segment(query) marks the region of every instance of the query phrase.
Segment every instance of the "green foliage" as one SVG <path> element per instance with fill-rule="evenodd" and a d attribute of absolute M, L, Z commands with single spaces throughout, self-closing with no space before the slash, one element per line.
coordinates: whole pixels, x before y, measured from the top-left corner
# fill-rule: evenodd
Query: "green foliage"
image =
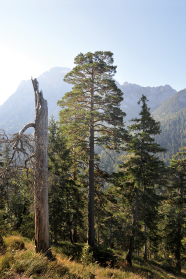
<path fill-rule="evenodd" d="M 107 247 L 103 245 L 101 245 L 93 247 L 93 256 L 96 262 L 102 266 L 107 267 L 105 266 L 114 267 L 117 261 L 118 257 L 114 254 L 113 250 L 112 250 Z"/>
<path fill-rule="evenodd" d="M 2 269 L 6 269 L 10 268 L 10 267 L 12 263 L 13 257 L 11 253 L 9 252 L 10 253 L 6 253 L 1 262 L 1 267 Z"/>
<path fill-rule="evenodd" d="M 4 242 L 5 244 L 6 249 L 9 250 L 13 251 L 17 250 L 21 250 L 24 249 L 25 245 L 25 244 L 22 238 L 18 236 L 9 236 L 11 237 L 7 237 Z"/>
<path fill-rule="evenodd" d="M 129 140 L 126 145 L 126 150 L 129 154 L 124 157 L 124 162 L 120 165 L 121 171 L 115 174 L 114 183 L 119 197 L 118 201 L 127 213 L 126 218 L 132 220 L 129 228 L 132 232 L 130 240 L 130 265 L 131 263 L 131 259 L 134 243 L 134 234 L 143 243 L 145 239 L 149 238 L 152 242 L 156 240 L 155 236 L 156 232 L 158 215 L 158 207 L 160 200 L 157 194 L 156 186 L 162 183 L 161 178 L 162 180 L 163 171 L 165 171 L 164 164 L 157 156 L 157 152 L 166 151 L 155 142 L 154 136 L 160 133 L 160 123 L 155 121 L 151 115 L 146 103 L 147 99 L 143 94 L 138 103 L 139 105 L 141 102 L 141 111 L 139 114 L 139 118 L 135 118 L 131 120 L 134 123 L 129 127 L 130 135 Z M 141 235 L 141 230 L 144 226 L 144 236 Z"/>
<path fill-rule="evenodd" d="M 11 230 L 18 230 L 22 232 L 23 236 L 28 236 L 32 238 L 34 235 L 34 216 L 32 207 L 33 205 L 33 200 L 32 181 L 28 179 L 27 172 L 21 171 L 15 174 L 13 178 L 9 178 L 9 175 L 7 175 L 2 183 L 1 201 L 0 216 L 0 230 L 3 235 L 8 233 Z"/>
<path fill-rule="evenodd" d="M 173 155 L 174 155 L 178 152 L 180 148 L 184 147 L 185 143 L 185 135 L 186 125 L 185 120 L 186 116 L 185 101 L 184 97 L 185 93 L 185 90 L 179 92 L 163 103 L 157 110 L 152 113 L 155 119 L 161 122 L 161 131 L 162 129 L 161 135 L 156 137 L 157 142 L 162 146 L 167 149 L 166 153 L 159 154 L 159 157 L 165 161 L 166 165 L 169 165 L 171 159 Z"/>
<path fill-rule="evenodd" d="M 67 141 L 62 134 L 54 120 L 55 119 L 51 119 L 49 123 L 49 150 L 48 154 L 49 164 L 50 177 L 49 198 L 49 206 L 50 228 L 52 237 L 56 243 L 61 236 L 64 239 L 71 238 L 71 229 L 78 226 L 82 225 L 82 220 L 83 198 L 83 194 L 73 180 L 72 180 L 70 171 L 72 164 L 71 156 L 70 151 L 67 147 Z M 74 222 L 74 217 L 75 219 L 75 225 Z"/>
<path fill-rule="evenodd" d="M 165 234 L 164 232 L 165 240 L 165 249 L 174 256 L 176 268 L 181 272 L 181 267 L 184 248 L 182 242 L 186 234 L 185 221 L 186 223 L 186 211 L 185 207 L 186 199 L 185 192 L 186 194 L 186 147 L 184 147 L 175 155 L 173 157 L 170 163 L 169 182 L 167 189 L 165 207 L 166 208 L 164 220 L 164 224 Z"/>
<path fill-rule="evenodd" d="M 112 250 L 105 246 L 101 245 L 92 247 L 88 244 L 85 244 L 82 250 L 81 261 L 85 265 L 96 262 L 100 265 L 105 267 L 107 266 L 114 267 L 117 261 L 117 257 L 114 254 Z"/>
<path fill-rule="evenodd" d="M 83 247 L 83 244 L 78 243 L 74 244 L 70 243 L 72 242 L 66 241 L 62 241 L 64 242 L 59 242 L 57 246 L 55 246 L 55 248 L 58 253 L 62 253 L 63 254 L 72 260 L 76 260 L 80 261 L 81 256 Z"/>
<path fill-rule="evenodd" d="M 95 144 L 102 145 L 106 148 L 118 150 L 121 145 L 121 138 L 125 136 L 125 131 L 123 121 L 125 114 L 120 108 L 120 103 L 123 99 L 122 92 L 117 86 L 113 77 L 116 71 L 116 66 L 113 66 L 113 54 L 110 52 L 97 51 L 97 52 L 77 55 L 74 60 L 75 66 L 72 71 L 65 76 L 64 81 L 73 85 L 72 91 L 66 93 L 64 97 L 58 103 L 62 109 L 60 112 L 60 128 L 62 132 L 68 139 L 68 144 L 72 151 L 73 165 L 73 176 L 75 181 L 77 178 L 77 172 L 84 173 L 86 180 L 88 172 L 88 184 L 89 188 L 88 197 L 88 241 L 91 246 L 95 245 L 94 226 L 94 171 L 99 169 L 97 158 L 94 151 Z M 82 168 L 87 168 L 88 165 L 88 170 L 86 171 Z"/>
<path fill-rule="evenodd" d="M 65 76 L 64 80 L 73 85 L 73 90 L 67 93 L 58 104 L 63 110 L 60 111 L 60 123 L 64 133 L 68 135 L 69 142 L 73 143 L 77 149 L 80 145 L 85 151 L 88 141 L 90 123 L 94 123 L 93 125 L 99 133 L 99 137 L 95 135 L 95 142 L 105 144 L 111 147 L 111 142 L 113 135 L 118 137 L 120 131 L 115 127 L 119 126 L 123 127 L 123 117 L 125 114 L 119 108 L 119 104 L 123 99 L 121 90 L 117 87 L 113 78 L 112 78 L 116 71 L 116 66 L 113 66 L 113 54 L 110 52 L 98 52 L 84 54 L 80 53 L 75 59 L 75 63 L 77 66 Z M 103 124 L 106 122 L 114 127 L 108 127 Z M 119 144 L 118 138 L 115 138 L 114 144 Z M 93 106 L 91 110 L 90 108 L 91 102 Z"/>
<path fill-rule="evenodd" d="M 82 250 L 81 260 L 82 264 L 86 265 L 94 262 L 96 260 L 94 260 L 92 247 L 88 244 L 85 244 Z"/>

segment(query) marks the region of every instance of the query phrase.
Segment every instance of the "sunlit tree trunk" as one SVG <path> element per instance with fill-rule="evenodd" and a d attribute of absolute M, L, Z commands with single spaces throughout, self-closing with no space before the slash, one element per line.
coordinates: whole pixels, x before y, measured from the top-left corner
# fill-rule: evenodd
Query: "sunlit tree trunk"
<path fill-rule="evenodd" d="M 51 256 L 50 244 L 49 233 L 49 220 L 48 197 L 48 112 L 47 101 L 43 97 L 42 92 L 39 92 L 38 83 L 36 79 L 32 80 L 35 93 L 35 127 L 34 131 L 35 145 L 35 159 L 34 182 L 34 187 L 35 209 L 35 248 L 36 252 L 40 252 L 44 253 L 48 256 Z"/>
<path fill-rule="evenodd" d="M 90 127 L 89 132 L 90 130 L 89 145 L 89 181 L 88 200 L 88 233 L 87 231 L 88 244 L 93 247 L 95 244 L 95 240 L 94 221 L 94 118 L 92 115 L 91 120 Z M 94 88 L 92 88 L 91 91 L 90 111 L 91 115 L 93 113 L 94 95 Z M 94 74 L 93 72 L 92 79 L 94 79 L 95 72 Z"/>

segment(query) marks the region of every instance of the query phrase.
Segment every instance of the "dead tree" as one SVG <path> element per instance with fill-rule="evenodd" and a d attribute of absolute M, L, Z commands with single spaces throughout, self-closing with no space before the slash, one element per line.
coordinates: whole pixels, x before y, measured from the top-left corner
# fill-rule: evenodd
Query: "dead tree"
<path fill-rule="evenodd" d="M 50 249 L 49 226 L 49 220 L 48 197 L 48 110 L 47 101 L 43 97 L 42 91 L 39 92 L 39 85 L 36 78 L 32 82 L 35 94 L 35 122 L 26 124 L 22 129 L 9 140 L 5 133 L 1 131 L 0 138 L 0 144 L 7 144 L 13 147 L 13 153 L 9 162 L 7 166 L 1 170 L 0 175 L 0 179 L 3 179 L 7 173 L 14 172 L 24 168 L 28 169 L 27 165 L 29 161 L 31 167 L 34 171 L 34 194 L 35 216 L 35 248 L 36 252 L 41 252 L 45 254 L 49 257 L 53 256 Z M 30 136 L 23 133 L 30 127 L 34 127 L 34 145 L 35 147 L 34 154 L 27 153 L 31 146 L 29 142 Z M 11 170 L 11 165 L 14 160 L 19 160 L 19 163 Z M 19 164 L 25 156 L 24 164 Z"/>
<path fill-rule="evenodd" d="M 39 92 L 39 88 L 38 84 L 37 79 L 32 80 L 35 94 L 35 125 L 34 130 L 35 148 L 35 152 L 34 156 L 35 158 L 34 181 L 34 187 L 35 209 L 35 246 L 36 252 L 40 252 L 45 253 L 49 256 L 51 255 L 50 245 L 49 230 L 49 220 L 48 197 L 48 110 L 47 101 L 43 97 L 42 91 Z"/>

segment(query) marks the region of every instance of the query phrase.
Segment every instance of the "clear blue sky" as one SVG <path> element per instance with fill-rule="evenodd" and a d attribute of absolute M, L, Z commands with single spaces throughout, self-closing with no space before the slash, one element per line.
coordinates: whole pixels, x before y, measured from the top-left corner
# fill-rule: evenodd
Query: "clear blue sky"
<path fill-rule="evenodd" d="M 186 0 L 72 0 L 10 0 L 6 1 L 0 0 L 0 69 L 1 81 L 0 104 L 4 102 L 10 95 L 14 93 L 21 80 L 30 79 L 31 76 L 36 77 L 54 66 L 68 67 L 72 68 L 75 55 L 80 53 L 93 52 L 99 50 L 114 52 L 114 63 L 117 67 L 117 73 L 115 77 L 121 84 L 126 81 L 144 86 L 158 86 L 168 84 L 178 91 L 186 87 Z"/>

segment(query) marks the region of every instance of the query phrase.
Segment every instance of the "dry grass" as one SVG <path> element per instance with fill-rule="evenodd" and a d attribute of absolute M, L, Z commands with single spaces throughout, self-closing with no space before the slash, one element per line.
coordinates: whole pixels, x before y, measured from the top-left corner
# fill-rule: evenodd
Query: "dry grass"
<path fill-rule="evenodd" d="M 107 267 L 102 267 L 95 263 L 91 263 L 87 265 L 76 261 L 73 261 L 53 246 L 52 250 L 55 255 L 55 259 L 53 261 L 49 261 L 46 257 L 38 253 L 36 254 L 34 250 L 34 243 L 18 236 L 13 236 L 4 238 L 5 247 L 3 251 L 0 255 L 0 279 L 26 279 L 30 278 L 35 279 L 65 278 L 82 279 L 90 278 L 101 279 L 113 278 L 122 279 L 124 278 L 129 279 L 140 279 L 144 278 L 153 279 L 186 278 L 183 272 L 181 277 L 168 273 L 156 265 L 148 262 L 146 263 L 142 263 L 134 262 L 133 267 L 129 267 L 121 257 L 117 262 L 115 268 Z"/>

